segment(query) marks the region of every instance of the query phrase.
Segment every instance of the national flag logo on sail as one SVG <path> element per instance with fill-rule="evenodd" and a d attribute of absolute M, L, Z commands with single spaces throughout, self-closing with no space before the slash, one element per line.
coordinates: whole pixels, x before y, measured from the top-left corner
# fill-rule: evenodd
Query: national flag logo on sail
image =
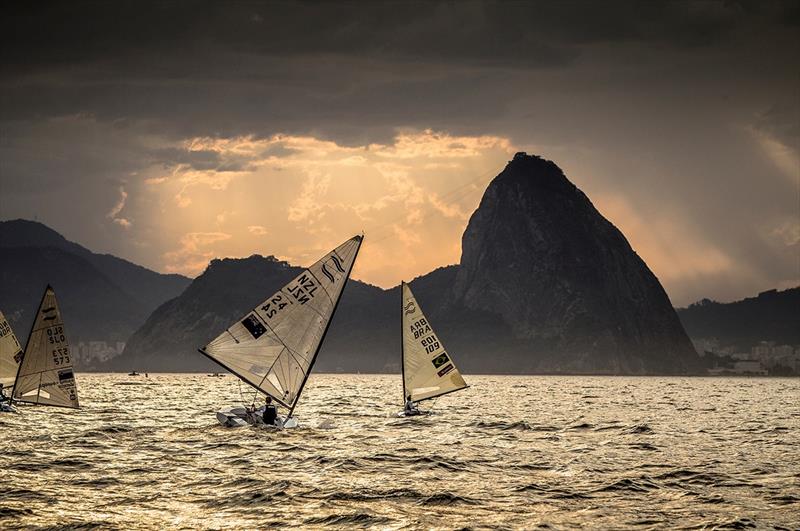
<path fill-rule="evenodd" d="M 74 374 L 72 369 L 66 369 L 58 372 L 59 383 L 62 384 L 66 382 L 70 382 L 74 381 Z"/>
<path fill-rule="evenodd" d="M 266 328 L 259 320 L 255 315 L 251 313 L 251 314 L 241 321 L 241 323 L 248 331 L 254 339 L 258 339 L 261 336 L 267 331 Z"/>
<path fill-rule="evenodd" d="M 445 364 L 450 361 L 450 360 L 446 352 L 443 352 L 443 353 L 432 360 L 433 365 L 437 369 Z"/>

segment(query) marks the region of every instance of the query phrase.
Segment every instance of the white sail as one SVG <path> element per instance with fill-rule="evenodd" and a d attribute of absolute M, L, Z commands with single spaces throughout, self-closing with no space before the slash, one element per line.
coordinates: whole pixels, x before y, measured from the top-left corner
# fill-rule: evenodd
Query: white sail
<path fill-rule="evenodd" d="M 267 394 L 286 407 L 292 409 L 304 385 L 342 292 L 353 266 L 363 238 L 357 235 L 330 252 L 222 333 L 201 351 L 248 383 Z"/>
<path fill-rule="evenodd" d="M 25 348 L 14 389 L 13 396 L 15 401 L 46 405 L 58 406 L 79 408 L 76 383 L 73 370 L 73 359 L 65 331 L 64 325 L 53 288 L 48 285 L 35 318 L 33 327 Z"/>
<path fill-rule="evenodd" d="M 466 383 L 456 367 L 450 355 L 445 350 L 441 340 L 437 337 L 410 289 L 408 284 L 402 282 L 402 352 L 404 395 L 404 400 L 410 395 L 413 402 L 428 399 L 468 387 Z"/>
<path fill-rule="evenodd" d="M 22 352 L 21 347 L 16 337 L 2 312 L 0 312 L 0 384 L 9 389 L 14 383 L 17 373 Z"/>

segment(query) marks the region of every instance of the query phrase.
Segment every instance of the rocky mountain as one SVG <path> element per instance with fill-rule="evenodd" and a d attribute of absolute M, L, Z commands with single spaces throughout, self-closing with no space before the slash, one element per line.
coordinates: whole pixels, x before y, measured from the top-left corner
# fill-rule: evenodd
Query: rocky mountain
<path fill-rule="evenodd" d="M 519 153 L 488 187 L 463 236 L 461 265 L 453 291 L 453 305 L 498 314 L 512 329 L 513 335 L 526 343 L 525 369 L 546 372 L 629 374 L 663 374 L 691 372 L 698 368 L 697 356 L 662 286 L 644 262 L 633 250 L 621 232 L 598 212 L 587 197 L 572 183 L 554 163 L 539 157 Z"/>
<path fill-rule="evenodd" d="M 80 245 L 70 241 L 54 230 L 39 222 L 19 219 L 10 221 L 0 221 L 0 248 L 19 247 L 48 247 L 60 249 L 82 258 L 132 298 L 140 303 L 150 312 L 166 300 L 173 298 L 183 291 L 190 282 L 189 278 L 176 274 L 162 274 L 109 254 L 94 253 Z"/>
<path fill-rule="evenodd" d="M 254 255 L 248 258 L 213 260 L 208 267 L 181 295 L 158 308 L 138 331 L 131 336 L 123 355 L 108 365 L 109 370 L 186 371 L 193 370 L 219 370 L 218 366 L 198 353 L 196 349 L 206 344 L 223 330 L 300 273 L 302 269 L 271 257 Z M 359 345 L 359 351 L 366 349 L 379 350 L 389 342 L 381 324 L 389 322 L 386 291 L 351 279 L 347 286 L 325 343 L 325 351 L 321 353 L 317 368 L 330 371 L 345 370 L 344 366 L 336 366 L 339 356 L 330 354 L 331 350 L 344 354 L 353 351 L 353 345 Z M 359 370 L 377 372 L 384 370 L 385 355 L 373 359 Z M 353 362 L 347 362 L 347 370 L 355 370 Z"/>
<path fill-rule="evenodd" d="M 189 284 L 190 279 L 177 275 L 163 275 L 111 255 L 95 254 L 40 223 L 22 220 L 0 222 L 0 308 L 8 318 L 21 342 L 25 341 L 35 313 L 45 287 L 49 283 L 54 287 L 63 310 L 71 341 L 74 346 L 83 341 L 104 341 L 111 344 L 125 341 L 160 304 L 176 296 Z M 78 356 L 80 369 L 91 365 L 88 359 Z"/>
<path fill-rule="evenodd" d="M 586 196 L 571 183 L 553 162 L 519 153 L 490 184 L 463 237 L 462 264 L 438 269 L 411 282 L 412 290 L 463 372 L 513 373 L 672 374 L 700 371 L 700 362 L 661 284 L 616 228 L 598 213 Z M 210 370 L 213 366 L 194 351 L 300 271 L 273 258 L 255 256 L 240 260 L 217 260 L 179 297 L 162 305 L 131 338 L 125 352 L 111 368 L 129 370 Z M 315 369 L 321 371 L 399 371 L 399 288 L 385 290 L 352 280 L 347 286 Z"/>
<path fill-rule="evenodd" d="M 800 345 L 800 286 L 782 291 L 774 290 L 762 292 L 757 296 L 729 303 L 721 303 L 707 299 L 702 300 L 689 306 L 678 310 L 678 314 L 688 334 L 693 338 L 715 338 L 723 345 L 733 346 L 744 352 L 762 341 L 773 341 L 779 344 Z"/>

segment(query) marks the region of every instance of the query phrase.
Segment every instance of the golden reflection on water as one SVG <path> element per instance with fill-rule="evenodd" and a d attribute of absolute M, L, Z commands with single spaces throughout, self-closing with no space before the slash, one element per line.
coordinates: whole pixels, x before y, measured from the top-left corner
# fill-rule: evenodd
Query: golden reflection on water
<path fill-rule="evenodd" d="M 415 528 L 512 527 L 664 528 L 725 525 L 800 527 L 800 380 L 679 378 L 466 376 L 470 389 L 438 399 L 432 417 L 405 419 L 393 417 L 402 404 L 399 376 L 351 375 L 313 375 L 296 411 L 302 428 L 277 433 L 253 428 L 227 429 L 217 426 L 214 410 L 241 402 L 236 378 L 164 374 L 142 376 L 79 374 L 81 411 L 23 406 L 21 415 L 0 415 L 0 446 L 3 452 L 0 528 L 82 525 L 124 529 L 193 528 L 265 528 L 270 526 Z M 254 395 L 242 385 L 241 390 L 249 401 Z"/>

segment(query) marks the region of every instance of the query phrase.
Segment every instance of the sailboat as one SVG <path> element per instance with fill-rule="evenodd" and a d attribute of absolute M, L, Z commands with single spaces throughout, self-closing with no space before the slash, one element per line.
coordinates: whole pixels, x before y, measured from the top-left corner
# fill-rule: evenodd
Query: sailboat
<path fill-rule="evenodd" d="M 402 335 L 401 360 L 404 402 L 408 399 L 416 403 L 464 389 L 468 386 L 452 360 L 452 356 L 447 353 L 441 340 L 434 332 L 430 323 L 423 313 L 408 284 L 401 281 L 401 321 Z M 397 416 L 406 416 L 406 412 L 402 411 Z"/>
<path fill-rule="evenodd" d="M 13 400 L 17 402 L 72 408 L 79 408 L 76 380 L 73 371 L 73 359 L 66 335 L 64 325 L 53 288 L 49 284 L 45 290 L 23 353 L 16 376 L 13 392 Z"/>
<path fill-rule="evenodd" d="M 12 391 L 11 389 L 15 381 L 22 353 L 21 347 L 11 327 L 2 312 L 0 312 L 0 384 L 3 390 L 3 396 L 0 400 L 0 412 L 14 412 L 15 410 L 10 403 L 5 401 L 6 397 L 10 398 Z M 5 393 L 8 388 L 8 396 Z"/>
<path fill-rule="evenodd" d="M 364 238 L 360 235 L 349 239 L 324 256 L 266 300 L 233 324 L 199 351 L 287 410 L 287 415 L 277 417 L 278 428 L 297 427 L 297 421 L 292 415 L 314 364 Z M 216 418 L 223 426 L 234 427 L 260 423 L 260 413 L 243 407 L 217 411 Z"/>

